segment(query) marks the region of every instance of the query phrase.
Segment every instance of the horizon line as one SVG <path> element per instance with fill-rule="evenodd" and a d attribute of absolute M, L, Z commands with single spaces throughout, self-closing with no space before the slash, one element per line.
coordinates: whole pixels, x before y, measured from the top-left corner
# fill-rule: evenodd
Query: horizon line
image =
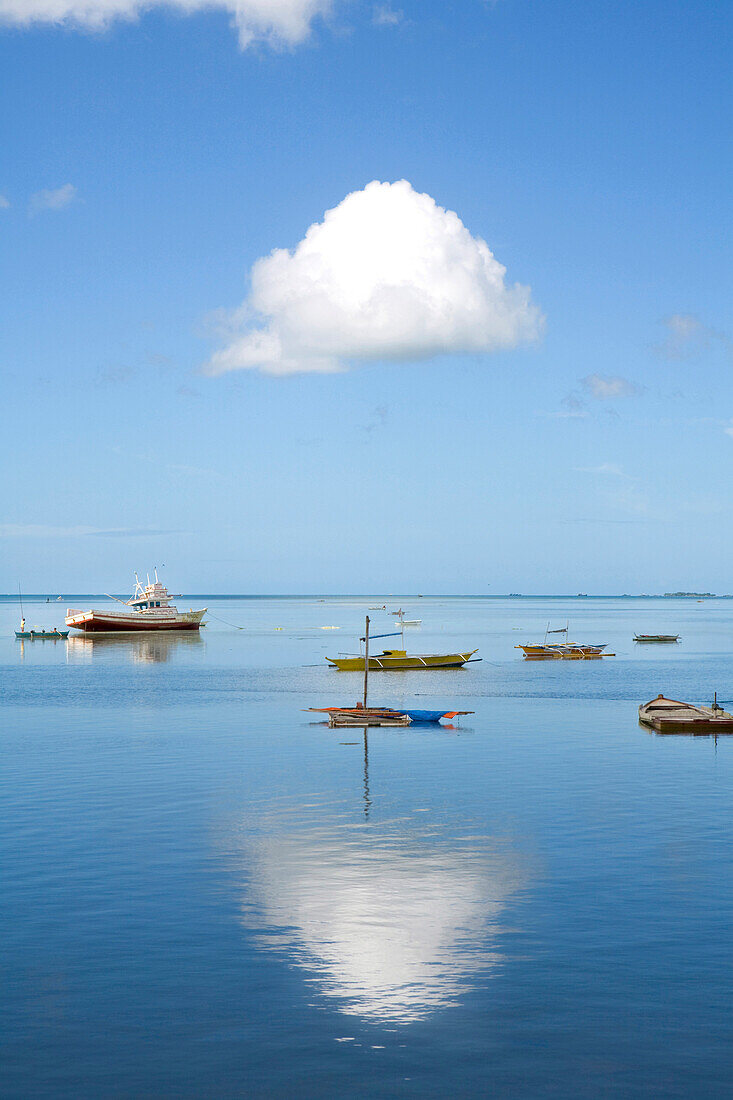
<path fill-rule="evenodd" d="M 391 600 L 408 598 L 413 599 L 675 599 L 732 599 L 733 594 L 704 592 L 646 593 L 577 593 L 573 594 L 527 593 L 420 593 L 326 593 L 322 592 L 306 593 L 292 593 L 195 592 L 182 594 L 191 599 L 217 598 L 256 599 L 327 599 L 386 598 Z M 54 595 L 53 602 L 84 597 L 107 598 L 114 594 L 89 592 L 72 592 L 61 597 Z M 49 598 L 54 594 L 47 592 L 37 593 L 24 593 L 22 599 Z M 0 599 L 18 600 L 18 593 L 0 593 Z M 122 596 L 128 593 L 116 594 Z"/>

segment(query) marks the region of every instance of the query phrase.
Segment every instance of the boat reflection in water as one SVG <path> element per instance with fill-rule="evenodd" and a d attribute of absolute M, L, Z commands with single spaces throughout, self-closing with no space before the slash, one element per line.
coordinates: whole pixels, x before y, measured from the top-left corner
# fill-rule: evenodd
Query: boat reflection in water
<path fill-rule="evenodd" d="M 498 945 L 503 909 L 527 878 L 524 862 L 509 845 L 486 838 L 453 838 L 440 836 L 440 829 L 402 820 L 389 827 L 333 819 L 330 823 L 283 830 L 283 821 L 258 821 L 258 826 L 269 834 L 244 841 L 248 894 L 243 910 L 245 926 L 258 930 L 270 926 L 260 939 L 265 948 L 287 952 L 292 963 L 308 972 L 322 994 L 339 1000 L 341 1011 L 374 1023 L 407 1025 L 460 1003 L 462 996 L 480 976 L 482 980 L 503 961 Z"/>
<path fill-rule="evenodd" d="M 152 632 L 116 634 L 86 634 L 71 636 L 67 639 L 67 653 L 70 660 L 89 660 L 93 657 L 113 657 L 117 659 L 126 654 L 133 663 L 151 662 L 156 663 L 168 661 L 182 646 L 186 651 L 204 647 L 204 642 L 198 632 L 184 631 L 169 631 L 164 633 Z"/>

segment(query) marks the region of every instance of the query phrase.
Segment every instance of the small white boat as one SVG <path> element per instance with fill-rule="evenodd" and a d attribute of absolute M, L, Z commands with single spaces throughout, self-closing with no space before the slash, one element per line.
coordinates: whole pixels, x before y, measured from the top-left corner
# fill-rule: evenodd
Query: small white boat
<path fill-rule="evenodd" d="M 397 620 L 401 627 L 416 627 L 421 625 L 422 621 L 421 619 L 407 619 L 404 617 L 404 613 L 401 609 L 391 613 L 398 618 Z"/>

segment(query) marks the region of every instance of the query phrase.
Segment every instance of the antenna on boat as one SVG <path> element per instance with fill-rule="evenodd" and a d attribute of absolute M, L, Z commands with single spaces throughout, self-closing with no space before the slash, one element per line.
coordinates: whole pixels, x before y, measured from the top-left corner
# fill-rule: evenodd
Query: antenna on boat
<path fill-rule="evenodd" d="M 369 630 L 370 620 L 367 614 L 365 625 L 365 663 L 364 676 L 363 699 L 363 706 L 366 710 L 367 702 L 368 676 L 369 660 Z"/>
<path fill-rule="evenodd" d="M 18 583 L 19 599 L 21 612 L 21 616 L 22 618 L 24 617 L 23 608 L 21 589 L 21 586 L 19 581 Z"/>

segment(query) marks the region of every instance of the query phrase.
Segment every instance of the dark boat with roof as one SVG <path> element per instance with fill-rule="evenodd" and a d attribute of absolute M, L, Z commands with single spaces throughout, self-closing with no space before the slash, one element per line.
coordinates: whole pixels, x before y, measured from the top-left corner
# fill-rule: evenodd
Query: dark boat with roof
<path fill-rule="evenodd" d="M 733 715 L 725 711 L 719 706 L 716 695 L 711 706 L 701 706 L 667 698 L 661 694 L 639 707 L 639 722 L 661 734 L 686 733 L 696 735 L 707 735 L 721 733 L 733 733 Z"/>

